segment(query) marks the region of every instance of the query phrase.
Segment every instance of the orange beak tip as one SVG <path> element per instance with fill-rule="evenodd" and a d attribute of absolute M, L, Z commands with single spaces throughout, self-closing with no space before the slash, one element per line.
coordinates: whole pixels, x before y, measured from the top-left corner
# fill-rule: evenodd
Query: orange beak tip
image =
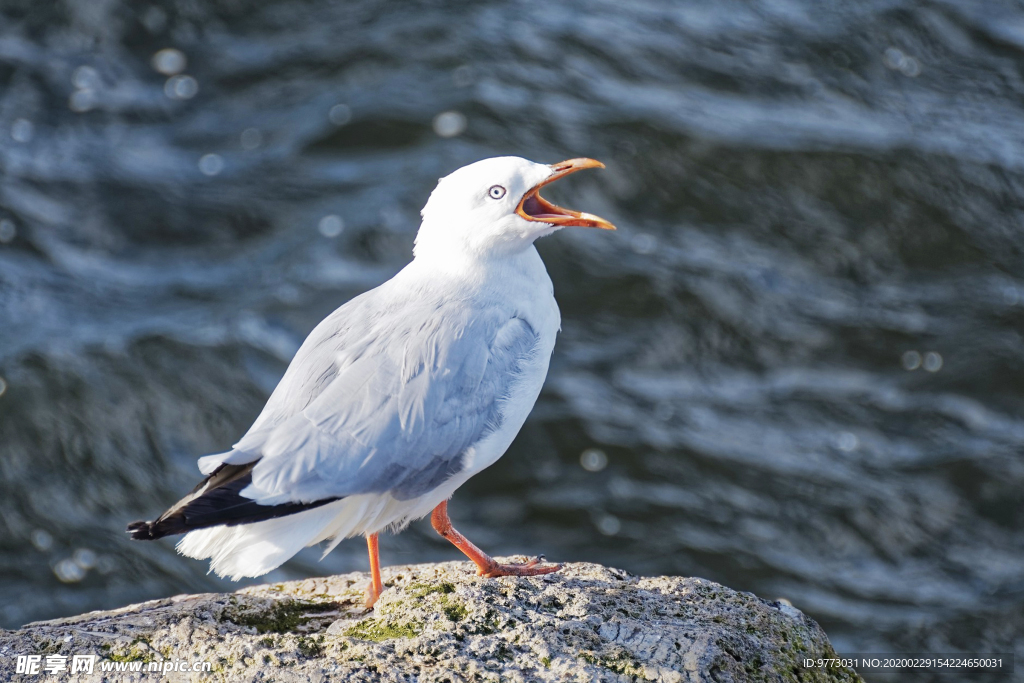
<path fill-rule="evenodd" d="M 608 221 L 598 216 L 587 213 L 580 213 L 580 219 L 588 222 L 588 227 L 593 227 L 613 231 L 617 230 L 616 226 Z"/>

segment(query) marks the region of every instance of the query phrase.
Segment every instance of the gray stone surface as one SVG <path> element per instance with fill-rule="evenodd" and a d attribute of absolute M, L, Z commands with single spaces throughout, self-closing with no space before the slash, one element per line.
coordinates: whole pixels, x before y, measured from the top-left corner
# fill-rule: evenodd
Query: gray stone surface
<path fill-rule="evenodd" d="M 793 607 L 735 591 L 704 579 L 672 577 L 643 578 L 594 564 L 568 564 L 558 573 L 541 577 L 477 578 L 468 562 L 388 567 L 383 573 L 387 589 L 371 613 L 361 607 L 368 575 L 359 573 L 253 587 L 231 594 L 186 595 L 58 620 L 30 624 L 17 631 L 0 631 L 0 681 L 55 681 L 352 681 L 455 682 L 464 681 L 861 681 L 853 671 L 806 669 L 802 660 L 835 655 L 820 626 Z M 17 654 L 64 655 L 95 654 L 99 656 L 93 674 L 16 675 Z M 211 673 L 170 671 L 166 674 L 145 672 L 151 662 L 211 662 Z M 103 665 L 141 666 L 143 672 L 100 672 Z"/>

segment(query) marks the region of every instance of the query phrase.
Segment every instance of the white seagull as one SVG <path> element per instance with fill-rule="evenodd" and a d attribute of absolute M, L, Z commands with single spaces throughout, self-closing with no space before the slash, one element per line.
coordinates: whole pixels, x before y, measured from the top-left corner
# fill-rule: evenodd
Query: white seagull
<path fill-rule="evenodd" d="M 372 569 L 366 604 L 371 607 L 382 592 L 377 535 L 385 529 L 399 530 L 430 513 L 434 529 L 472 559 L 482 576 L 547 574 L 561 568 L 538 558 L 524 564 L 503 564 L 492 559 L 451 526 L 446 502 L 460 486 L 504 454 L 532 410 L 546 376 L 560 321 L 551 281 L 533 241 L 570 225 L 614 230 L 606 219 L 552 205 L 538 194 L 543 186 L 577 171 L 604 165 L 582 157 L 547 166 L 517 157 L 497 157 L 475 162 L 441 179 L 423 209 L 412 261 L 388 282 L 349 301 L 323 320 L 304 341 L 254 425 L 230 451 L 198 459 L 205 480 L 153 522 L 136 522 L 127 527 L 133 539 L 147 540 L 185 533 L 176 549 L 188 557 L 211 560 L 210 570 L 234 580 L 262 575 L 276 568 L 305 547 L 329 540 L 324 556 L 344 538 L 366 536 Z"/>

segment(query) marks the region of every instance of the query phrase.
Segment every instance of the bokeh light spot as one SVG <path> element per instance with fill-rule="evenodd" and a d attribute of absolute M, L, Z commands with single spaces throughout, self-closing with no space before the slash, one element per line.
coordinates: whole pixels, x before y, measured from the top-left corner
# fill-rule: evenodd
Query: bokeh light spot
<path fill-rule="evenodd" d="M 597 472 L 606 468 L 608 463 L 608 457 L 604 451 L 596 448 L 591 448 L 583 451 L 580 457 L 580 463 L 583 468 L 590 472 Z"/>
<path fill-rule="evenodd" d="M 932 351 L 926 353 L 923 360 L 923 367 L 925 371 L 933 373 L 937 372 L 942 368 L 943 362 L 942 356 L 936 352 Z"/>
<path fill-rule="evenodd" d="M 263 136 L 260 130 L 256 128 L 247 128 L 241 133 L 240 142 L 243 149 L 248 150 L 254 150 L 261 146 L 263 140 Z"/>
<path fill-rule="evenodd" d="M 912 371 L 918 369 L 921 365 L 922 359 L 920 353 L 914 350 L 911 350 L 904 353 L 901 358 L 901 363 L 905 370 Z"/>
<path fill-rule="evenodd" d="M 600 533 L 607 536 L 614 536 L 618 534 L 621 529 L 621 522 L 616 516 L 609 514 L 603 514 L 597 518 L 595 525 Z"/>
<path fill-rule="evenodd" d="M 165 94 L 168 98 L 181 100 L 190 99 L 198 93 L 199 85 L 194 77 L 186 75 L 175 75 L 168 79 L 165 84 L 164 89 Z"/>
<path fill-rule="evenodd" d="M 455 111 L 448 111 L 438 114 L 433 121 L 433 128 L 436 134 L 444 138 L 450 138 L 455 137 L 463 133 L 467 127 L 467 120 L 465 116 L 459 112 Z"/>
<path fill-rule="evenodd" d="M 96 553 L 90 549 L 86 548 L 77 548 L 73 554 L 72 559 L 78 566 L 84 570 L 88 570 L 93 568 L 96 566 L 97 558 Z"/>
<path fill-rule="evenodd" d="M 889 69 L 898 71 L 909 77 L 915 77 L 919 75 L 921 71 L 920 63 L 914 57 L 907 55 L 899 49 L 894 47 L 886 48 L 883 54 L 883 62 Z"/>
<path fill-rule="evenodd" d="M 30 538 L 33 545 L 37 550 L 44 552 L 50 550 L 53 544 L 53 538 L 50 533 L 42 529 L 36 529 L 32 531 Z"/>
<path fill-rule="evenodd" d="M 58 562 L 53 569 L 54 573 L 61 582 L 66 583 L 77 583 L 86 577 L 86 570 L 81 567 L 72 559 L 66 558 Z"/>
<path fill-rule="evenodd" d="M 199 161 L 199 169 L 204 175 L 211 176 L 218 175 L 224 169 L 225 163 L 223 159 L 220 155 L 211 153 L 201 157 Z"/>
<path fill-rule="evenodd" d="M 187 66 L 187 59 L 182 51 L 172 48 L 165 48 L 155 53 L 151 60 L 152 67 L 158 72 L 167 76 L 171 76 L 182 73 Z"/>
<path fill-rule="evenodd" d="M 72 85 L 78 89 L 94 89 L 100 86 L 100 78 L 98 73 L 94 68 L 87 66 L 81 66 L 74 71 L 72 77 Z"/>
<path fill-rule="evenodd" d="M 34 124 L 30 121 L 23 118 L 19 118 L 12 123 L 11 130 L 11 138 L 17 142 L 24 143 L 30 142 L 34 135 Z"/>
<path fill-rule="evenodd" d="M 345 226 L 343 220 L 339 215 L 331 214 L 321 218 L 318 224 L 318 231 L 325 237 L 330 238 L 334 238 L 340 235 L 343 231 Z"/>
<path fill-rule="evenodd" d="M 94 90 L 90 89 L 81 89 L 76 91 L 69 97 L 69 107 L 73 112 L 82 113 L 92 110 L 96 105 L 98 98 Z"/>
<path fill-rule="evenodd" d="M 857 448 L 859 441 L 857 437 L 853 433 L 847 432 L 841 432 L 837 439 L 837 445 L 839 449 L 845 452 L 851 452 Z"/>
<path fill-rule="evenodd" d="M 331 123 L 337 126 L 343 126 L 350 122 L 352 118 L 352 111 L 350 107 L 344 104 L 336 104 L 329 110 L 328 117 Z"/>

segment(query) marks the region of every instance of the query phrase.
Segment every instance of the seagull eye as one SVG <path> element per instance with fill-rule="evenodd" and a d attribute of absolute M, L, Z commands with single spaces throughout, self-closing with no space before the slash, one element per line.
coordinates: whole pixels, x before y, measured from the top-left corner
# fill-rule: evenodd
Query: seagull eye
<path fill-rule="evenodd" d="M 506 193 L 506 189 L 502 186 L 498 185 L 494 185 L 489 188 L 488 193 L 490 198 L 495 199 L 500 199 L 504 197 Z"/>

